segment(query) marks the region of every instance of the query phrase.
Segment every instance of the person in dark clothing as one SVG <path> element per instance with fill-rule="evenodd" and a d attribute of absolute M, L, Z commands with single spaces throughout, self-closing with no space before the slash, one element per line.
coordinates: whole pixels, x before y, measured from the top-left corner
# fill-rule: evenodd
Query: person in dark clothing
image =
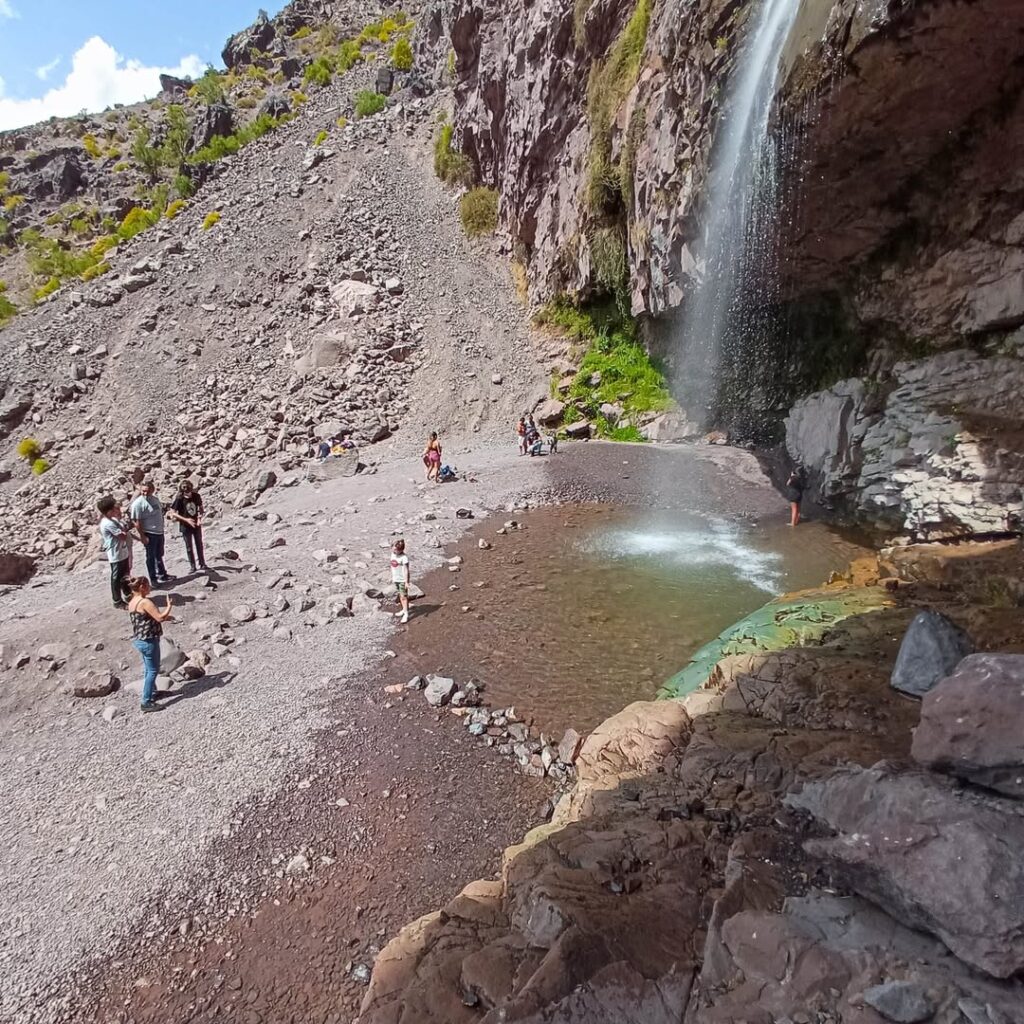
<path fill-rule="evenodd" d="M 131 556 L 131 523 L 123 518 L 122 511 L 114 496 L 107 495 L 97 502 L 97 508 L 100 514 L 99 532 L 103 549 L 107 556 L 110 567 L 110 585 L 114 608 L 124 609 L 131 594 L 129 583 L 129 575 Z"/>
<path fill-rule="evenodd" d="M 797 465 L 793 469 L 786 481 L 785 492 L 786 497 L 790 504 L 791 512 L 791 526 L 794 527 L 799 524 L 803 493 L 806 488 L 806 473 L 802 466 Z"/>
<path fill-rule="evenodd" d="M 191 571 L 207 570 L 204 553 L 202 531 L 202 520 L 204 509 L 202 497 L 190 480 L 186 479 L 181 482 L 174 501 L 167 512 L 168 516 L 178 520 Z"/>

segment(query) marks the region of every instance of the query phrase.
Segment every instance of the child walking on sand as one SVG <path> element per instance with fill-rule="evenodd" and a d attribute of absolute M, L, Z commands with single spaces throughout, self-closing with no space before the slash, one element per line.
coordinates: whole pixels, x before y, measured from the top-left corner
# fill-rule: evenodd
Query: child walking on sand
<path fill-rule="evenodd" d="M 409 622 L 409 598 L 408 593 L 410 578 L 409 558 L 405 553 L 405 544 L 404 539 L 397 539 L 393 545 L 391 555 L 391 563 L 392 579 L 395 585 L 401 609 L 400 616 L 400 622 L 405 623 Z"/>

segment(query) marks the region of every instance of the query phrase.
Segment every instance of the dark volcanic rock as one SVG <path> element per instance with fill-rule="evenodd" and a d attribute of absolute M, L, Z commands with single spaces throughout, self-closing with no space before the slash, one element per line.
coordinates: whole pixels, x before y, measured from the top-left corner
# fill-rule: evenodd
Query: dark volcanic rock
<path fill-rule="evenodd" d="M 254 23 L 250 26 L 231 36 L 222 51 L 222 57 L 226 67 L 232 70 L 237 64 L 250 62 L 253 49 L 265 51 L 275 38 L 275 27 L 264 10 L 260 10 Z"/>
<path fill-rule="evenodd" d="M 923 696 L 943 678 L 967 655 L 973 652 L 974 646 L 967 634 L 944 616 L 936 612 L 928 610 L 919 613 L 912 621 L 901 644 L 891 678 L 892 687 L 911 696 Z"/>
<path fill-rule="evenodd" d="M 808 811 L 816 820 L 836 833 L 834 838 L 807 841 L 807 852 L 827 862 L 840 884 L 860 894 L 911 926 L 935 935 L 962 960 L 997 978 L 1009 978 L 1024 968 L 1024 862 L 1018 853 L 1024 846 L 1024 822 L 1015 805 L 1005 801 L 973 798 L 939 776 L 895 772 L 882 765 L 871 769 L 843 768 L 787 799 L 792 806 Z"/>
<path fill-rule="evenodd" d="M 1024 799 L 1024 655 L 1004 654 L 973 654 L 963 659 L 952 674 L 942 680 L 925 696 L 921 710 L 921 721 L 915 731 L 912 752 L 915 759 L 927 767 L 952 774 L 1019 799 Z"/>
<path fill-rule="evenodd" d="M 199 149 L 207 145 L 215 136 L 226 136 L 231 134 L 234 128 L 234 118 L 232 108 L 226 104 L 220 103 L 214 103 L 206 107 L 197 119 L 193 132 L 192 149 Z"/>

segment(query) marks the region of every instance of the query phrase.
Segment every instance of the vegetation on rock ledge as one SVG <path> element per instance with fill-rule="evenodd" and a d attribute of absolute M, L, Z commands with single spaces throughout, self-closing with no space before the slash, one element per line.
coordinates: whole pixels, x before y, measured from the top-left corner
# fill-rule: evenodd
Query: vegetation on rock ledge
<path fill-rule="evenodd" d="M 565 423 L 569 424 L 584 417 L 593 423 L 599 437 L 623 441 L 643 441 L 639 425 L 644 416 L 673 408 L 675 404 L 668 389 L 663 371 L 651 358 L 640 341 L 636 321 L 623 315 L 616 304 L 609 301 L 582 307 L 560 300 L 545 306 L 536 317 L 537 323 L 548 326 L 586 346 L 578 370 L 566 392 L 560 394 L 557 379 L 552 381 L 552 395 L 566 401 Z M 622 411 L 611 418 L 601 411 L 601 407 L 611 405 Z"/>

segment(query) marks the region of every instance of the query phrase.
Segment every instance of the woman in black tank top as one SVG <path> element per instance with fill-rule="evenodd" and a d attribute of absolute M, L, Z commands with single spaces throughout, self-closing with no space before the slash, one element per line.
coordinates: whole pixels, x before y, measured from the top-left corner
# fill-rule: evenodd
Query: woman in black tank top
<path fill-rule="evenodd" d="M 165 607 L 161 610 L 150 598 L 150 581 L 145 577 L 135 577 L 129 581 L 132 596 L 128 605 L 128 610 L 133 632 L 132 643 L 141 655 L 145 674 L 144 679 L 141 708 L 143 712 L 158 711 L 161 707 L 154 702 L 157 696 L 156 681 L 160 666 L 160 638 L 163 632 L 161 623 L 172 620 L 171 595 L 167 595 Z"/>

